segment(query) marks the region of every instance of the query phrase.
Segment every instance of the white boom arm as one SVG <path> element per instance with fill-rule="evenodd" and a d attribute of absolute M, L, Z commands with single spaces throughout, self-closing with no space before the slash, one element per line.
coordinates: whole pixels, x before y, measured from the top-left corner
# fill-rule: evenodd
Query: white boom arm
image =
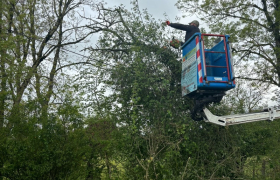
<path fill-rule="evenodd" d="M 206 108 L 203 109 L 203 111 L 205 115 L 204 120 L 207 122 L 213 123 L 215 124 L 224 126 L 233 125 L 239 124 L 252 122 L 266 120 L 272 121 L 275 119 L 280 118 L 280 109 L 276 109 L 276 111 L 273 107 L 268 109 L 268 112 L 261 112 L 245 114 L 222 116 L 218 116 L 214 115 Z"/>

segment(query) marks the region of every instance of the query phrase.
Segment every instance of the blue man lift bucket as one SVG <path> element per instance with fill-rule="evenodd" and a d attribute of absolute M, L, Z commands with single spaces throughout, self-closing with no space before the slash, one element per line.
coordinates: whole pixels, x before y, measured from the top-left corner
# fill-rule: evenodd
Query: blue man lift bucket
<path fill-rule="evenodd" d="M 181 78 L 182 96 L 187 95 L 191 97 L 197 96 L 198 92 L 200 94 L 206 93 L 207 94 L 212 94 L 224 92 L 233 88 L 235 88 L 234 74 L 232 62 L 231 52 L 228 35 L 219 35 L 207 34 L 195 33 L 182 47 L 182 73 Z M 210 38 L 216 41 L 210 43 Z"/>

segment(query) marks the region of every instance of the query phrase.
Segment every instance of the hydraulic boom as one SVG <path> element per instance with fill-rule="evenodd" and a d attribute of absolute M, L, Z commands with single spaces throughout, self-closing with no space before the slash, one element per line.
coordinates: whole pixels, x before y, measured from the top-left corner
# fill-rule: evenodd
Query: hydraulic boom
<path fill-rule="evenodd" d="M 239 124 L 253 122 L 265 120 L 274 121 L 272 120 L 280 118 L 280 109 L 275 109 L 272 107 L 271 107 L 266 110 L 268 112 L 261 112 L 245 114 L 222 116 L 218 116 L 214 115 L 206 108 L 203 109 L 204 116 L 204 120 L 207 122 L 213 123 L 219 125 L 226 126 Z"/>

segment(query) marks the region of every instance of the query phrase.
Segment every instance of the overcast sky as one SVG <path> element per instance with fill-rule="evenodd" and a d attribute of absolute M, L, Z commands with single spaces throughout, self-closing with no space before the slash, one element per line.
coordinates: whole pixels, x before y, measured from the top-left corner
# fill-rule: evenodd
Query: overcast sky
<path fill-rule="evenodd" d="M 171 22 L 179 22 L 183 24 L 188 24 L 193 20 L 199 20 L 197 17 L 193 16 L 194 17 L 189 16 L 182 18 L 183 14 L 179 11 L 175 5 L 177 1 L 178 0 L 138 0 L 140 10 L 147 9 L 148 13 L 152 15 L 152 17 L 156 19 L 157 20 L 164 20 L 162 21 L 168 20 Z M 103 1 L 107 3 L 107 7 L 114 7 L 119 6 L 122 4 L 124 5 L 126 9 L 130 10 L 132 7 L 131 3 L 130 5 L 131 0 L 105 0 Z M 91 40 L 92 42 L 96 42 L 99 36 L 99 34 L 96 34 L 92 35 Z M 164 13 L 165 14 L 166 14 L 168 18 L 169 19 L 165 19 Z M 175 19 L 177 17 L 181 18 L 180 21 Z M 203 27 L 203 25 L 200 21 L 200 27 Z"/>
<path fill-rule="evenodd" d="M 175 5 L 177 1 L 178 0 L 138 0 L 140 10 L 147 9 L 150 14 L 156 19 L 164 19 L 164 14 L 166 13 L 168 16 L 170 21 L 172 22 L 176 22 L 175 17 L 177 16 L 181 18 L 182 18 L 182 14 L 177 8 Z M 122 4 L 125 5 L 126 8 L 129 9 L 132 7 L 130 3 L 130 0 L 105 0 L 106 3 L 107 1 L 107 5 L 111 7 L 114 6 L 118 6 Z M 187 17 L 182 19 L 178 22 L 182 23 L 187 24 L 193 20 L 198 18 L 194 17 Z"/>

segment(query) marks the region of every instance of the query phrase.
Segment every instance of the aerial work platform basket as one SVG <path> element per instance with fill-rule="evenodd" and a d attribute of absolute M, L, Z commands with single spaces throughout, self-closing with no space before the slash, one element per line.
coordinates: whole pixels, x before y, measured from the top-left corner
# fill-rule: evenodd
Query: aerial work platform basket
<path fill-rule="evenodd" d="M 229 42 L 229 35 L 221 35 L 207 34 L 195 33 L 182 47 L 182 74 L 181 78 L 182 96 L 188 95 L 189 97 L 193 97 L 197 98 L 206 94 L 216 94 L 223 93 L 226 91 L 235 87 L 233 64 L 232 63 L 231 50 Z"/>
<path fill-rule="evenodd" d="M 233 125 L 265 120 L 274 121 L 272 120 L 280 118 L 280 109 L 270 108 L 263 112 L 256 112 L 256 113 L 222 116 L 215 116 L 206 108 L 207 104 L 214 102 L 220 102 L 226 91 L 235 88 L 235 81 L 231 49 L 228 35 L 220 35 L 196 33 L 181 47 L 182 51 L 182 73 L 181 78 L 182 96 L 187 96 L 195 100 L 195 106 L 191 111 L 191 115 L 194 120 L 199 120 L 204 119 L 204 121 L 223 126 Z M 196 116 L 199 114 L 203 116 Z"/>

